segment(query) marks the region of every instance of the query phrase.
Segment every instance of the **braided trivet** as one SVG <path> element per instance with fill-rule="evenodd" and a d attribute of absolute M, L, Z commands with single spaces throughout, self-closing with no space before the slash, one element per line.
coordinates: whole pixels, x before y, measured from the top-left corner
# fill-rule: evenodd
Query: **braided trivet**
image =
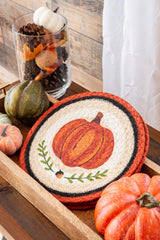
<path fill-rule="evenodd" d="M 127 102 L 120 98 L 111 94 L 96 92 L 87 92 L 69 97 L 53 105 L 48 111 L 43 114 L 30 130 L 21 150 L 20 159 L 20 166 L 49 191 L 58 199 L 70 208 L 85 209 L 93 207 L 100 196 L 102 190 L 111 182 L 118 179 L 123 176 L 129 176 L 136 172 L 140 171 L 145 159 L 148 150 L 149 140 L 147 127 L 139 113 Z"/>

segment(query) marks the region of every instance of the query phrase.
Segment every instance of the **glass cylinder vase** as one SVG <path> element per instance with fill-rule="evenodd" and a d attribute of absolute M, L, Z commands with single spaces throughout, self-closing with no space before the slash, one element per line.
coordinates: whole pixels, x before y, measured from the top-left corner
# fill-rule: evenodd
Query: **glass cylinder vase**
<path fill-rule="evenodd" d="M 21 81 L 32 80 L 39 81 L 47 92 L 56 98 L 58 98 L 65 94 L 66 90 L 70 86 L 71 82 L 71 66 L 69 48 L 68 29 L 68 25 L 67 20 L 64 16 L 60 16 L 64 19 L 64 25 L 58 32 L 54 33 L 49 32 L 42 26 L 38 26 L 33 23 L 33 12 L 19 17 L 16 19 L 12 25 L 12 29 L 14 37 L 15 46 L 19 75 Z"/>

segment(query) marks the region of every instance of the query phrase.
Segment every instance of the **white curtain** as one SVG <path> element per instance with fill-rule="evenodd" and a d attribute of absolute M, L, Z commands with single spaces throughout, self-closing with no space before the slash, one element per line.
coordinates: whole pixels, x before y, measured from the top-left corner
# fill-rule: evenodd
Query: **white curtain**
<path fill-rule="evenodd" d="M 103 69 L 103 92 L 109 92 L 121 97 L 130 103 L 141 115 L 144 119 L 146 123 L 160 131 L 160 0 L 104 0 L 103 19 L 103 57 L 102 61 Z"/>

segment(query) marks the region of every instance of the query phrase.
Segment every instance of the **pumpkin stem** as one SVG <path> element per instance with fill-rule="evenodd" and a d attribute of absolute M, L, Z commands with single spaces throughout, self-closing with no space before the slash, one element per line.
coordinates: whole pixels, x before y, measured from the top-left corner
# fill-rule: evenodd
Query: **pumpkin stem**
<path fill-rule="evenodd" d="M 137 202 L 139 203 L 140 207 L 152 208 L 156 207 L 160 207 L 160 201 L 155 199 L 151 194 L 152 193 L 146 192 L 142 194 L 142 196 L 141 194 L 139 198 L 137 198 Z"/>
<path fill-rule="evenodd" d="M 91 122 L 95 122 L 99 124 L 100 124 L 101 118 L 103 117 L 103 113 L 99 112 L 98 113 L 96 116 Z"/>
<path fill-rule="evenodd" d="M 56 14 L 59 9 L 59 7 L 58 7 L 54 10 L 53 9 L 54 14 L 55 12 Z"/>
<path fill-rule="evenodd" d="M 4 136 L 2 137 L 6 136 L 6 130 L 8 127 L 8 125 L 6 125 L 4 129 L 2 131 L 0 135 L 0 136 Z"/>

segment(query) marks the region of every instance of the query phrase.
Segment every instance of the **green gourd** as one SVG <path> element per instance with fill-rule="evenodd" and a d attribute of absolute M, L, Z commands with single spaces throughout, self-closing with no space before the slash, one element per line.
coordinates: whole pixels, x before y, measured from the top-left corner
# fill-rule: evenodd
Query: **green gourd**
<path fill-rule="evenodd" d="M 13 86 L 7 93 L 5 97 L 4 106 L 5 110 L 8 115 L 20 120 L 21 121 L 26 124 L 33 124 L 49 107 L 49 101 L 47 96 L 40 82 L 35 81 L 31 81 L 27 80 L 28 81 L 21 82 Z"/>
<path fill-rule="evenodd" d="M 3 113 L 0 113 L 0 125 L 6 124 L 9 123 L 7 124 L 12 124 L 11 120 L 10 119 L 7 114 Z"/>

